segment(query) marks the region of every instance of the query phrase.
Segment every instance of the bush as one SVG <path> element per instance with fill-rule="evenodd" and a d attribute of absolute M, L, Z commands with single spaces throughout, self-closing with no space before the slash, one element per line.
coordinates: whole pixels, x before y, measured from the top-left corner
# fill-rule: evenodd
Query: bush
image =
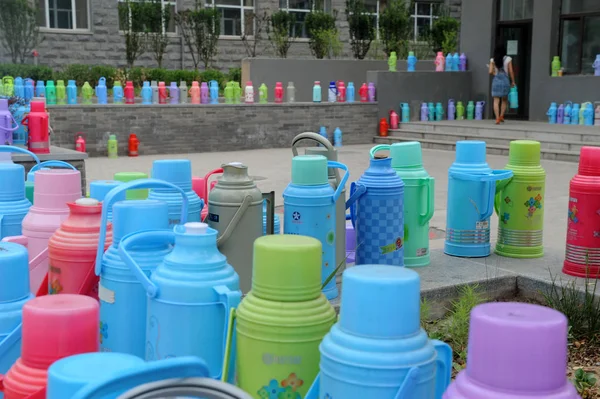
<path fill-rule="evenodd" d="M 230 68 L 229 71 L 227 78 L 228 81 L 232 81 L 241 82 L 241 68 Z"/>
<path fill-rule="evenodd" d="M 49 67 L 43 66 L 37 66 L 21 64 L 0 64 L 0 77 L 7 76 L 11 76 L 15 77 L 19 76 L 25 78 L 30 78 L 34 80 L 41 80 L 45 81 L 53 79 L 53 71 Z"/>
<path fill-rule="evenodd" d="M 434 52 L 442 51 L 445 53 L 457 51 L 458 43 L 458 37 L 460 26 L 459 21 L 449 16 L 442 16 L 436 19 L 428 35 L 428 40 Z"/>
<path fill-rule="evenodd" d="M 332 51 L 335 54 L 339 45 L 339 37 L 335 22 L 335 16 L 322 11 L 312 11 L 306 15 L 306 27 L 309 38 L 309 47 L 312 53 L 317 59 L 321 59 L 331 55 Z"/>
<path fill-rule="evenodd" d="M 409 10 L 406 4 L 405 0 L 392 0 L 380 15 L 379 27 L 380 37 L 380 41 L 386 56 L 390 56 L 391 52 L 396 52 L 399 59 L 405 58 L 407 54 L 407 46 L 410 40 L 410 32 L 412 24 Z"/>
<path fill-rule="evenodd" d="M 226 81 L 226 76 L 221 72 L 217 70 L 210 70 L 210 69 L 203 72 L 202 72 L 201 76 L 201 80 L 207 82 L 211 80 L 216 80 L 219 84 L 219 88 L 224 89 Z"/>

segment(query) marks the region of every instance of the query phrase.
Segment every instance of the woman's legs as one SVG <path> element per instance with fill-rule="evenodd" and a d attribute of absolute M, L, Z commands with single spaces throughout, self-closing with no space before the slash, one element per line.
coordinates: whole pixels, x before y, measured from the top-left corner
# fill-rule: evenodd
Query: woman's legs
<path fill-rule="evenodd" d="M 494 112 L 496 119 L 496 124 L 499 124 L 500 120 L 500 97 L 494 97 L 493 100 L 493 106 Z"/>
<path fill-rule="evenodd" d="M 508 102 L 508 97 L 503 97 L 502 99 L 500 115 L 500 119 L 503 123 L 504 119 L 504 116 L 507 108 Z"/>

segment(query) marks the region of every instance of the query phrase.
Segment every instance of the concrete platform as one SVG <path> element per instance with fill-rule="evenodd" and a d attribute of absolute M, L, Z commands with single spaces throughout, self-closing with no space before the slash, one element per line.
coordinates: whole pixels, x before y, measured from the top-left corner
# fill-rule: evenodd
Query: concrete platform
<path fill-rule="evenodd" d="M 421 276 L 423 294 L 435 299 L 438 309 L 433 309 L 434 314 L 444 311 L 444 307 L 456 294 L 456 286 L 468 283 L 479 283 L 491 299 L 508 298 L 517 294 L 533 296 L 539 295 L 540 290 L 547 289 L 553 274 L 564 281 L 576 280 L 582 288 L 585 279 L 575 279 L 561 273 L 566 236 L 569 181 L 577 170 L 577 163 L 542 160 L 542 165 L 547 173 L 547 181 L 553 183 L 546 185 L 544 209 L 545 213 L 544 242 L 546 251 L 544 258 L 525 260 L 500 257 L 493 254 L 486 258 L 467 259 L 451 257 L 443 254 L 444 233 L 446 222 L 447 171 L 454 159 L 454 152 L 424 149 L 423 154 L 424 166 L 436 180 L 435 213 L 430 223 L 431 228 L 442 233 L 430 241 L 432 256 L 431 266 L 417 269 Z M 137 171 L 149 173 L 154 159 L 187 158 L 191 160 L 194 175 L 201 176 L 227 162 L 240 161 L 248 165 L 250 174 L 261 177 L 256 184 L 264 191 L 276 191 L 276 206 L 283 206 L 282 192 L 290 181 L 290 171 L 292 155 L 291 149 L 268 149 L 247 151 L 193 154 L 181 154 L 174 156 L 141 156 L 137 158 L 121 158 L 114 160 L 103 158 L 92 158 L 87 161 L 88 180 L 110 179 L 116 171 Z M 347 165 L 350 171 L 349 182 L 357 180 L 368 166 L 370 145 L 352 145 L 339 148 L 339 160 Z M 492 168 L 501 169 L 507 161 L 506 156 L 488 155 L 488 162 Z M 492 215 L 491 242 L 495 243 L 497 235 L 498 217 Z"/>
<path fill-rule="evenodd" d="M 445 120 L 437 122 L 418 122 L 402 123 L 399 129 L 390 130 L 390 135 L 386 137 L 374 136 L 374 143 L 388 143 L 417 140 L 421 142 L 424 148 L 439 149 L 454 151 L 455 147 L 455 142 L 461 140 L 482 140 L 487 142 L 488 154 L 507 155 L 510 141 L 521 139 L 540 140 L 542 149 L 542 158 L 547 159 L 574 162 L 578 162 L 580 149 L 583 145 L 600 145 L 600 126 L 564 125 L 553 125 L 541 122 L 514 121 L 508 120 L 503 124 L 496 125 L 494 120 L 473 120 L 449 121 Z"/>

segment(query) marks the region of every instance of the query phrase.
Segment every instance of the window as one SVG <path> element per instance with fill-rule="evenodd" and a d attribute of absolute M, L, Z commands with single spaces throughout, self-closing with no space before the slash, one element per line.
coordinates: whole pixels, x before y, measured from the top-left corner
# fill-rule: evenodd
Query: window
<path fill-rule="evenodd" d="M 421 2 L 415 2 L 412 17 L 414 23 L 413 30 L 413 40 L 416 41 L 423 40 L 433 25 L 434 20 L 438 18 L 440 11 L 441 3 Z"/>
<path fill-rule="evenodd" d="M 500 0 L 499 19 L 501 21 L 513 21 L 531 19 L 533 18 L 533 0 Z"/>
<path fill-rule="evenodd" d="M 140 25 L 139 20 L 138 13 L 142 12 L 142 9 L 130 4 L 138 2 L 150 6 L 158 5 L 160 2 L 160 7 L 163 9 L 168 9 L 170 13 L 169 16 L 169 21 L 167 25 L 162 22 L 150 23 L 150 25 L 162 26 L 163 32 L 176 33 L 175 15 L 177 10 L 176 7 L 176 0 L 156 0 L 156 3 L 149 1 L 129 0 L 130 5 L 129 16 L 131 19 L 131 26 L 134 31 L 143 31 L 147 29 L 150 31 L 156 31 L 157 29 L 153 27 L 148 28 Z M 118 0 L 121 4 L 118 6 L 126 6 L 126 0 Z M 125 30 L 122 25 L 123 21 L 119 20 L 119 30 Z M 160 15 L 157 11 L 155 15 Z"/>
<path fill-rule="evenodd" d="M 305 21 L 306 21 L 306 17 L 313 7 L 315 2 L 310 0 L 280 0 L 279 2 L 281 10 L 289 12 L 295 19 L 295 23 L 291 33 L 291 36 L 299 38 L 308 38 Z M 331 8 L 331 1 L 320 1 L 320 7 L 322 7 L 324 11 L 328 12 Z"/>
<path fill-rule="evenodd" d="M 221 16 L 220 27 L 222 36 L 236 36 L 253 35 L 254 31 L 254 22 L 253 18 L 254 10 L 254 0 L 209 0 L 206 4 L 207 7 L 216 7 Z"/>
<path fill-rule="evenodd" d="M 38 0 L 39 11 L 38 18 L 39 27 L 51 29 L 78 30 L 89 30 L 89 11 L 88 0 Z"/>
<path fill-rule="evenodd" d="M 600 2 L 597 0 L 563 0 L 561 13 L 560 36 L 560 53 L 562 65 L 565 74 L 592 74 L 594 71 L 592 65 L 595 59 L 596 54 L 600 54 Z"/>

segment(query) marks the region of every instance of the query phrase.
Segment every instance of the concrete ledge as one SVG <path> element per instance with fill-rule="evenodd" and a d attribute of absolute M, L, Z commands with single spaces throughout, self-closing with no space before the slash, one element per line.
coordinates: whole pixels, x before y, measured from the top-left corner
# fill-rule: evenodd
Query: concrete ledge
<path fill-rule="evenodd" d="M 209 105 L 104 105 L 48 106 L 54 134 L 51 142 L 62 147 L 74 148 L 74 134 L 81 131 L 86 135 L 87 151 L 90 156 L 107 156 L 107 142 L 109 134 L 117 134 L 120 156 L 126 156 L 129 133 L 135 133 L 141 142 L 139 152 L 144 155 L 226 151 L 253 149 L 288 147 L 294 136 L 303 131 L 318 131 L 320 126 L 325 126 L 331 136 L 337 126 L 343 131 L 343 144 L 369 144 L 377 130 L 377 103 L 309 103 Z"/>
<path fill-rule="evenodd" d="M 358 90 L 361 84 L 368 82 L 367 71 L 388 71 L 387 60 L 324 59 L 308 59 L 258 58 L 242 59 L 242 82 L 252 81 L 256 88 L 264 82 L 269 89 L 269 97 L 272 95 L 276 82 L 282 82 L 285 90 L 289 81 L 294 82 L 297 101 L 312 101 L 312 89 L 315 81 L 321 81 L 323 99 L 327 99 L 327 89 L 330 81 L 336 81 L 353 82 L 356 89 L 356 98 L 358 98 Z M 417 61 L 416 70 L 430 71 L 435 68 L 432 60 Z M 407 65 L 406 60 L 399 60 L 397 64 L 397 71 L 406 71 Z"/>

